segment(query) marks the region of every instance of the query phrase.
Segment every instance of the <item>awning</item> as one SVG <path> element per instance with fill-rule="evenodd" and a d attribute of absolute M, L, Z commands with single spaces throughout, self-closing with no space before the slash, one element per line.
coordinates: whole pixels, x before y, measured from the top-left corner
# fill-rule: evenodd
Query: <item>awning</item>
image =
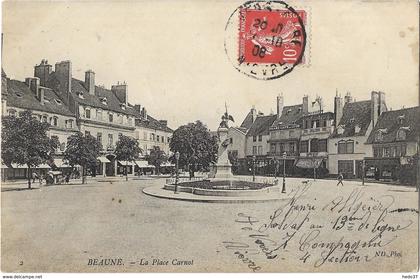
<path fill-rule="evenodd" d="M 134 162 L 136 163 L 136 165 L 140 168 L 155 168 L 155 166 L 151 165 L 149 165 L 147 161 L 139 160 Z"/>
<path fill-rule="evenodd" d="M 64 159 L 59 158 L 55 158 L 54 161 L 54 165 L 59 168 L 67 168 L 72 167 L 66 162 L 62 160 Z"/>
<path fill-rule="evenodd" d="M 124 166 L 126 166 L 124 165 L 130 166 L 136 163 L 132 162 L 134 161 L 118 161 L 118 163 Z"/>
<path fill-rule="evenodd" d="M 313 158 L 309 159 L 305 158 L 301 158 L 300 160 L 299 158 L 296 164 L 297 167 L 302 168 L 310 169 L 317 168 L 319 167 L 323 160 L 322 158 Z"/>
<path fill-rule="evenodd" d="M 175 167 L 175 164 L 173 164 L 169 162 L 165 162 L 161 164 L 161 167 Z"/>
<path fill-rule="evenodd" d="M 104 156 L 100 156 L 102 157 L 98 157 L 98 159 L 96 159 L 102 163 L 108 163 L 111 161 L 109 160 Z"/>
<path fill-rule="evenodd" d="M 26 169 L 28 168 L 27 164 L 19 165 L 15 163 L 13 163 L 11 164 L 12 168 L 17 169 Z M 34 169 L 50 169 L 51 167 L 49 165 L 45 164 L 41 164 L 35 167 L 32 168 Z"/>

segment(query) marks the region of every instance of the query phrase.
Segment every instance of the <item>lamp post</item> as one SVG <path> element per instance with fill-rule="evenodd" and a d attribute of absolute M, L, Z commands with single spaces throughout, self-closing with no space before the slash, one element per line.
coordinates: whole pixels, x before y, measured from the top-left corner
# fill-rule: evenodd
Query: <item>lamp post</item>
<path fill-rule="evenodd" d="M 252 158 L 253 166 L 253 182 L 255 182 L 255 167 L 256 157 L 254 154 Z"/>
<path fill-rule="evenodd" d="M 284 151 L 282 155 L 283 159 L 283 178 L 282 193 L 286 193 L 286 189 L 285 174 L 286 166 L 285 168 L 286 158 L 287 153 L 285 152 Z"/>
<path fill-rule="evenodd" d="M 362 185 L 365 185 L 365 172 L 366 164 L 365 159 L 363 159 L 362 164 Z"/>
<path fill-rule="evenodd" d="M 178 187 L 179 171 L 179 163 L 180 153 L 178 151 L 175 153 L 176 165 L 176 172 L 175 185 L 174 194 L 177 194 L 178 192 Z"/>

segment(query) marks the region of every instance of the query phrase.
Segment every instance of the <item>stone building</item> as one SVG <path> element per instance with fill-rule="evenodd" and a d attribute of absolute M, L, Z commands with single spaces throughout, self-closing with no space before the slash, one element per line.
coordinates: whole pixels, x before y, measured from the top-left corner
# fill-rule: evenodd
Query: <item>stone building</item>
<path fill-rule="evenodd" d="M 345 178 L 362 178 L 363 161 L 364 157 L 372 157 L 372 148 L 365 144 L 369 135 L 376 124 L 381 114 L 387 110 L 385 99 L 385 94 L 382 92 L 371 92 L 371 100 L 353 102 L 351 96 L 348 92 L 345 98 L 345 102 L 343 104 L 343 98 L 337 94 L 334 100 L 335 121 L 337 124 L 333 134 L 330 136 L 328 146 L 328 157 L 329 173 L 336 175 L 341 172 Z"/>
<path fill-rule="evenodd" d="M 91 69 L 85 72 L 84 81 L 73 77 L 71 61 L 56 62 L 54 69 L 46 60 L 42 60 L 40 64 L 34 67 L 34 78 L 28 78 L 23 82 L 3 78 L 2 72 L 2 101 L 3 113 L 17 113 L 21 110 L 31 110 L 38 116 L 41 121 L 48 121 L 51 125 L 51 136 L 57 136 L 60 142 L 60 148 L 57 159 L 57 164 L 62 164 L 59 153 L 65 150 L 68 136 L 77 131 L 94 136 L 102 145 L 101 155 L 96 169 L 90 171 L 95 175 L 113 176 L 123 172 L 125 162 L 117 162 L 114 152 L 116 143 L 120 135 L 124 135 L 140 139 L 140 132 L 142 136 L 147 130 L 151 142 L 166 152 L 169 152 L 169 142 L 173 131 L 167 127 L 167 122 L 163 120 L 159 121 L 148 115 L 144 106 L 140 111 L 140 105 L 131 105 L 128 101 L 128 87 L 126 83 L 118 83 L 109 89 L 96 85 L 95 80 L 95 74 Z M 129 173 L 134 174 L 135 170 L 146 166 L 144 161 L 130 163 Z M 148 147 L 140 144 L 145 152 L 142 156 L 147 154 Z M 4 99 L 4 88 L 7 88 L 7 97 Z"/>
<path fill-rule="evenodd" d="M 420 107 L 414 107 L 397 110 L 384 111 L 377 119 L 377 122 L 369 135 L 366 143 L 372 150 L 372 157 L 365 157 L 366 167 L 366 177 L 371 178 L 393 181 L 399 180 L 400 182 L 414 185 L 416 182 L 417 170 L 419 158 L 420 128 Z"/>

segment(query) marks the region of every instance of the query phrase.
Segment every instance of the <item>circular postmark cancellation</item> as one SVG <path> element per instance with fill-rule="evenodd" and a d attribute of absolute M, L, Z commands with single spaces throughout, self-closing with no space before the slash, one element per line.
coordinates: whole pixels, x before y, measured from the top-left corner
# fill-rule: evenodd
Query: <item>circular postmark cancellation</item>
<path fill-rule="evenodd" d="M 305 29 L 306 17 L 306 12 L 303 10 L 296 10 L 283 1 L 257 1 L 247 1 L 235 10 L 230 16 L 225 28 L 225 51 L 229 59 L 235 68 L 240 72 L 251 77 L 262 80 L 271 80 L 284 76 L 292 71 L 297 64 L 304 63 L 304 54 L 306 43 L 306 33 Z"/>

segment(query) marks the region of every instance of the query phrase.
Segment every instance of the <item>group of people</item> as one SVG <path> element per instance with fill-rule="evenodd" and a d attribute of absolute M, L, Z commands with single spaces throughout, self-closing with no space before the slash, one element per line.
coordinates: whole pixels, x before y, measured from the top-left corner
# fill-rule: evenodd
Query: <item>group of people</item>
<path fill-rule="evenodd" d="M 32 181 L 34 184 L 37 179 L 38 181 L 40 186 L 42 186 L 44 182 L 44 179 L 47 185 L 55 184 L 55 183 L 59 184 L 63 183 L 68 184 L 70 180 L 72 174 L 73 173 L 69 172 L 58 177 L 54 177 L 54 175 L 52 172 L 48 172 L 44 178 L 44 174 L 41 173 L 39 174 L 35 172 L 33 172 L 32 175 Z"/>

